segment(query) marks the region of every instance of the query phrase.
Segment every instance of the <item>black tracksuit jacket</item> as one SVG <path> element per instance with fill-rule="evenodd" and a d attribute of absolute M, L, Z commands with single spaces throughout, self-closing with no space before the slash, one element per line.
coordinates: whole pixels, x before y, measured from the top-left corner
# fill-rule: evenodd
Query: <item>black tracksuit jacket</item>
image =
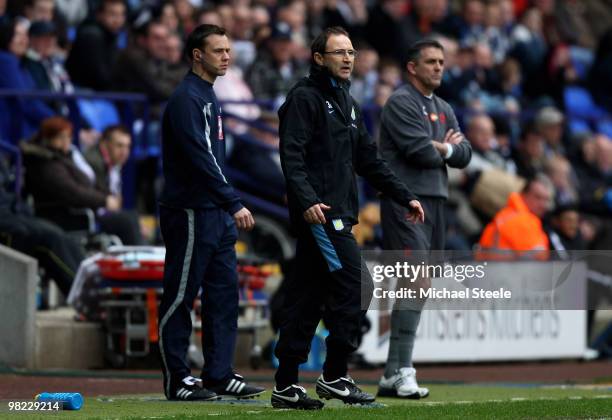
<path fill-rule="evenodd" d="M 223 133 L 221 110 L 211 83 L 204 80 L 190 70 L 170 98 L 164 112 L 162 123 L 162 139 L 164 186 L 159 203 L 168 207 L 190 209 L 213 209 L 220 208 L 233 215 L 243 207 L 238 196 L 226 179 L 223 170 L 225 166 L 225 137 Z"/>
<path fill-rule="evenodd" d="M 337 217 L 356 225 L 358 212 L 358 189 L 355 174 L 361 175 L 380 191 L 407 207 L 416 197 L 388 167 L 385 161 L 380 158 L 376 145 L 366 130 L 359 106 L 348 93 L 348 83 L 336 81 L 325 68 L 313 66 L 309 75 L 298 82 L 288 94 L 285 102 L 279 110 L 280 124 L 280 153 L 283 172 L 286 179 L 288 202 L 292 222 L 296 228 L 306 223 L 302 214 L 314 204 L 321 203 L 329 205 L 332 209 L 324 213 L 328 221 Z"/>

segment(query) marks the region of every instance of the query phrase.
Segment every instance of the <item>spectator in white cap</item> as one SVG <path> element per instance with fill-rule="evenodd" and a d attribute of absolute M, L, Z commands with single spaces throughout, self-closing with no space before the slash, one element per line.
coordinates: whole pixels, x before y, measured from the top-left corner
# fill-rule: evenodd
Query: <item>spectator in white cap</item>
<path fill-rule="evenodd" d="M 546 153 L 548 156 L 555 155 L 565 155 L 565 150 L 563 142 L 564 128 L 564 117 L 563 113 L 553 106 L 546 106 L 538 111 L 535 118 L 536 129 L 545 141 Z"/>

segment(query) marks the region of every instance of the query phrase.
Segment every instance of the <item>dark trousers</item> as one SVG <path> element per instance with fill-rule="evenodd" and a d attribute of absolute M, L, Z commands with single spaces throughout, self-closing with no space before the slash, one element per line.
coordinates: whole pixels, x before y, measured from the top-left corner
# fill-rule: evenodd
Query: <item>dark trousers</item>
<path fill-rule="evenodd" d="M 362 282 L 362 262 L 359 248 L 352 234 L 350 225 L 345 225 L 343 229 L 337 231 L 332 224 L 325 225 L 312 225 L 303 227 L 298 236 L 296 254 L 295 273 L 286 280 L 291 282 L 288 286 L 282 312 L 284 320 L 280 328 L 280 334 L 275 353 L 280 363 L 275 377 L 277 385 L 284 386 L 298 382 L 298 365 L 307 361 L 312 339 L 319 322 L 322 318 L 330 334 L 326 339 L 327 355 L 323 370 L 325 378 L 329 380 L 347 375 L 347 357 L 357 349 L 359 340 L 363 315 L 370 299 L 372 284 L 369 276 Z"/>
<path fill-rule="evenodd" d="M 105 233 L 117 235 L 121 240 L 124 245 L 142 245 L 143 241 L 140 229 L 137 212 L 125 210 L 121 210 L 116 212 L 108 212 L 98 217 L 97 220 L 100 226 L 100 230 Z"/>
<path fill-rule="evenodd" d="M 447 201 L 443 198 L 427 197 L 418 197 L 425 213 L 425 222 L 414 224 L 406 219 L 409 210 L 390 199 L 386 198 L 381 200 L 381 222 L 383 233 L 383 249 L 388 250 L 443 251 L 445 248 L 446 226 L 445 206 Z"/>
<path fill-rule="evenodd" d="M 83 251 L 76 241 L 70 237 L 59 227 L 51 223 L 33 216 L 9 213 L 1 213 L 0 218 L 0 241 L 10 247 L 36 258 L 45 270 L 47 276 L 55 281 L 62 293 L 67 296 L 69 292 L 75 275 L 80 263 L 85 257 Z"/>
<path fill-rule="evenodd" d="M 104 233 L 118 236 L 124 245 L 143 245 L 143 239 L 140 230 L 137 212 L 128 210 L 118 210 L 120 211 L 106 212 L 96 217 L 96 221 L 100 226 L 100 231 Z M 62 207 L 52 207 L 46 208 L 37 208 L 36 214 L 60 226 L 67 231 L 80 230 L 84 229 L 86 221 L 81 217 L 76 217 L 70 213 L 68 208 Z"/>
<path fill-rule="evenodd" d="M 445 210 L 446 200 L 442 198 L 428 197 L 418 197 L 425 213 L 425 223 L 413 223 L 407 220 L 408 210 L 399 204 L 387 198 L 381 200 L 381 222 L 383 233 L 383 249 L 391 251 L 423 251 L 412 253 L 413 259 L 408 261 L 414 264 L 418 264 L 433 251 L 444 251 L 445 247 L 446 225 Z M 412 351 L 414 344 L 421 311 L 425 302 L 424 298 L 415 300 L 396 300 L 391 318 L 390 346 L 386 376 L 392 375 L 397 368 L 412 366 Z M 429 288 L 430 284 L 428 279 L 418 283 L 409 282 L 405 286 L 411 288 Z M 397 311 L 408 310 L 412 312 L 402 315 Z M 435 258 L 440 258 L 440 252 Z M 399 281 L 398 287 L 403 284 Z"/>
<path fill-rule="evenodd" d="M 202 287 L 202 345 L 205 364 L 201 375 L 205 382 L 218 382 L 229 378 L 233 372 L 232 366 L 237 330 L 238 304 L 237 261 L 234 247 L 237 237 L 237 231 L 233 220 L 226 212 L 219 209 L 200 210 L 188 209 L 176 209 L 160 206 L 160 225 L 166 248 L 164 280 L 164 291 L 159 310 L 160 352 L 162 357 L 165 393 L 170 396 L 170 386 L 191 373 L 186 357 L 192 331 L 191 312 L 198 290 Z"/>

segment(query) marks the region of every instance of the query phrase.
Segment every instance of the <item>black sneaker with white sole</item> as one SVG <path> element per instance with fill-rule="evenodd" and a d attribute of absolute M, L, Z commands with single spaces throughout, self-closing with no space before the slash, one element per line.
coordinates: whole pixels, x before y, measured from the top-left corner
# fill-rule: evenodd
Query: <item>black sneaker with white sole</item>
<path fill-rule="evenodd" d="M 325 381 L 322 374 L 317 380 L 316 385 L 316 393 L 321 398 L 330 399 L 334 398 L 342 401 L 346 404 L 368 404 L 375 401 L 375 397 L 372 395 L 363 391 L 357 386 L 352 378 L 348 377 L 344 377 L 331 381 Z"/>
<path fill-rule="evenodd" d="M 191 376 L 189 376 L 184 378 L 173 387 L 170 392 L 171 396 L 167 396 L 169 400 L 176 401 L 212 401 L 217 400 L 220 398 L 216 393 L 202 387 L 202 380 Z"/>
<path fill-rule="evenodd" d="M 322 401 L 308 397 L 306 391 L 303 387 L 293 384 L 279 391 L 275 386 L 272 392 L 271 403 L 273 408 L 292 409 L 315 410 L 323 409 L 324 404 Z"/>
<path fill-rule="evenodd" d="M 265 388 L 247 384 L 242 376 L 234 373 L 232 377 L 221 383 L 208 386 L 206 387 L 220 396 L 226 396 L 238 398 L 238 399 L 253 398 L 265 392 Z"/>

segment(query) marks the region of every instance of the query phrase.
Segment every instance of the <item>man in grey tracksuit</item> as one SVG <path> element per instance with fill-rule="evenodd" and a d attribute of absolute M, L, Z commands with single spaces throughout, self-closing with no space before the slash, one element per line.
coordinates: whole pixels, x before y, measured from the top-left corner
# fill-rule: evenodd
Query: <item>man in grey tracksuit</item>
<path fill-rule="evenodd" d="M 406 66 L 409 82 L 395 91 L 384 106 L 381 117 L 380 140 L 380 152 L 391 168 L 417 195 L 426 212 L 425 224 L 413 224 L 406 221 L 407 210 L 396 202 L 384 197 L 381 201 L 381 212 L 384 248 L 388 250 L 417 251 L 445 250 L 445 205 L 448 194 L 447 166 L 463 168 L 469 163 L 471 156 L 471 146 L 461 133 L 457 120 L 450 105 L 432 93 L 440 84 L 443 75 L 444 61 L 443 47 L 435 40 L 422 40 L 414 44 L 410 49 Z M 395 308 L 392 312 L 390 346 L 385 373 L 379 384 L 379 395 L 384 396 L 419 399 L 428 396 L 428 389 L 419 387 L 416 381 L 416 372 L 412 366 L 412 351 L 421 310 Z"/>

